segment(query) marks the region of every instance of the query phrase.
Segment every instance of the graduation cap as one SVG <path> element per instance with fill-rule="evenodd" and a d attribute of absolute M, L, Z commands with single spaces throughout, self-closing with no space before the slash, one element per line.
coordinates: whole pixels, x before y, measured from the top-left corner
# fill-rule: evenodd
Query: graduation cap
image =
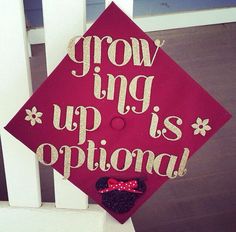
<path fill-rule="evenodd" d="M 230 118 L 230 114 L 163 51 L 159 40 L 154 41 L 150 38 L 127 16 L 113 3 L 112 3 L 82 37 L 70 39 L 68 47 L 68 53 L 47 79 L 30 98 L 9 123 L 6 127 L 7 131 L 13 135 L 35 153 L 41 163 L 51 166 L 68 180 L 87 194 L 120 222 L 124 223 L 145 201 L 169 179 L 174 179 L 186 175 L 186 161 Z"/>

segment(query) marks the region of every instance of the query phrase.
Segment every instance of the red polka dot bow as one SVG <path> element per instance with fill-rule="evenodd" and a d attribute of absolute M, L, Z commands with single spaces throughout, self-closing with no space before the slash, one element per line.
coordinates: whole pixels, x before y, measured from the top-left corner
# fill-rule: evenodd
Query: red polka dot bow
<path fill-rule="evenodd" d="M 138 182 L 135 180 L 131 180 L 126 182 L 122 181 L 119 181 L 115 179 L 111 178 L 109 178 L 108 181 L 108 188 L 106 188 L 102 190 L 98 191 L 101 193 L 109 192 L 114 190 L 123 191 L 131 192 L 136 193 L 144 193 L 142 192 L 134 189 L 138 187 Z"/>

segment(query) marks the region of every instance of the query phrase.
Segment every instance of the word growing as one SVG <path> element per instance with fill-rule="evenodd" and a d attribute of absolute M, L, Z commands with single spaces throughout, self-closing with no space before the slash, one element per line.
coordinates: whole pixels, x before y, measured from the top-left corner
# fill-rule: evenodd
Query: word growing
<path fill-rule="evenodd" d="M 113 65 L 118 66 L 125 66 L 132 58 L 133 65 L 138 66 L 144 66 L 151 67 L 154 61 L 157 54 L 158 49 L 161 45 L 159 39 L 154 42 L 156 48 L 154 53 L 151 58 L 150 45 L 146 39 L 138 39 L 130 36 L 130 40 L 120 39 L 114 39 L 110 36 L 105 36 L 101 38 L 97 36 L 88 36 L 84 37 L 76 36 L 69 41 L 68 48 L 68 54 L 71 60 L 78 64 L 82 64 L 82 73 L 78 73 L 76 70 L 72 70 L 72 74 L 76 77 L 84 77 L 89 72 L 91 64 L 91 54 L 93 54 L 93 64 L 101 64 L 103 58 L 106 56 Z M 83 40 L 82 41 L 82 57 L 78 58 L 79 54 L 77 54 L 76 49 L 76 44 L 79 39 Z M 119 56 L 121 51 L 123 51 L 122 58 L 117 61 L 118 49 L 119 51 Z"/>
<path fill-rule="evenodd" d="M 143 172 L 143 168 L 149 174 L 153 174 L 154 171 L 158 175 L 163 177 L 167 177 L 173 179 L 178 176 L 182 176 L 186 174 L 187 170 L 186 165 L 189 154 L 189 149 L 185 147 L 179 164 L 179 168 L 175 167 L 177 162 L 177 156 L 165 153 L 157 154 L 159 155 L 154 154 L 151 150 L 142 151 L 141 149 L 137 148 L 131 151 L 125 148 L 119 148 L 115 150 L 108 156 L 105 147 L 95 147 L 95 143 L 91 140 L 87 140 L 88 145 L 86 151 L 78 146 L 70 146 L 64 145 L 57 149 L 55 146 L 49 143 L 44 143 L 39 146 L 36 151 L 36 154 L 40 162 L 45 165 L 53 165 L 59 160 L 57 159 L 63 160 L 63 172 L 64 178 L 68 179 L 72 172 L 86 164 L 89 171 L 95 171 L 99 169 L 104 172 L 108 171 L 112 168 L 119 172 L 123 172 L 133 167 L 135 172 Z M 106 140 L 101 140 L 101 145 L 106 145 Z M 72 152 L 73 154 L 73 158 L 74 162 L 72 162 Z M 75 163 L 75 154 L 77 158 Z M 110 160 L 107 158 L 110 157 Z"/>
<path fill-rule="evenodd" d="M 130 110 L 136 114 L 142 114 L 149 108 L 152 84 L 154 76 L 137 75 L 131 79 L 129 84 L 126 76 L 121 74 L 117 75 L 114 75 L 110 73 L 106 74 L 107 77 L 101 77 L 99 63 L 100 65 L 103 59 L 108 59 L 110 63 L 117 67 L 124 66 L 128 64 L 132 60 L 134 66 L 142 66 L 151 67 L 156 57 L 158 49 L 161 45 L 159 40 L 154 41 L 155 49 L 154 54 L 151 54 L 150 45 L 146 39 L 138 39 L 130 36 L 129 40 L 121 39 L 114 39 L 110 36 L 105 36 L 101 38 L 97 36 L 89 36 L 85 37 L 75 37 L 70 40 L 68 47 L 68 54 L 71 60 L 76 63 L 80 68 L 82 64 L 82 74 L 75 70 L 70 71 L 73 76 L 82 78 L 90 71 L 91 63 L 95 64 L 93 75 L 94 79 L 94 96 L 98 99 L 114 100 L 115 96 L 115 92 L 117 85 L 117 81 L 119 78 L 118 103 L 117 109 L 120 114 L 127 114 Z M 142 103 L 141 109 L 137 111 L 136 106 L 126 105 L 126 97 L 128 90 L 131 98 Z M 82 39 L 82 49 L 77 49 L 76 48 L 76 42 L 78 39 Z M 82 56 L 78 58 L 80 54 L 81 50 L 82 50 Z M 139 89 L 139 97 L 136 95 Z M 105 85 L 107 89 L 103 89 Z"/>

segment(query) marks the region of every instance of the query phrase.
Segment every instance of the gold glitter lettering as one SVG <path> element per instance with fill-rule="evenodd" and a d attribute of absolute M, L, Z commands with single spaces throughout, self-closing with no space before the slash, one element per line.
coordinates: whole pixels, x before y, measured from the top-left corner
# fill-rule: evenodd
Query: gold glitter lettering
<path fill-rule="evenodd" d="M 74 168 L 78 168 L 82 166 L 85 160 L 85 154 L 83 150 L 79 147 L 75 146 L 70 146 L 64 145 L 59 149 L 59 153 L 62 154 L 64 154 L 64 178 L 67 179 L 70 177 L 71 169 Z M 72 149 L 76 149 L 77 150 L 78 160 L 76 165 L 74 167 L 71 163 Z"/>
<path fill-rule="evenodd" d="M 92 140 L 88 140 L 88 146 L 87 151 L 88 149 L 87 162 L 87 166 L 90 171 L 94 171 L 95 170 L 99 167 L 99 164 L 97 163 L 98 162 L 94 163 L 94 154 L 95 150 L 97 150 L 96 146 L 95 148 L 95 144 Z"/>
<path fill-rule="evenodd" d="M 68 54 L 71 59 L 72 60 L 76 63 L 82 64 L 83 66 L 82 70 L 83 70 L 82 74 L 78 74 L 76 70 L 72 70 L 71 72 L 73 76 L 78 77 L 83 77 L 89 72 L 90 66 L 90 47 L 92 36 L 89 36 L 85 37 L 81 37 L 79 38 L 83 39 L 83 58 L 82 60 L 78 60 L 76 57 L 76 55 L 75 50 L 76 52 L 75 45 L 76 41 L 78 38 L 79 37 L 75 37 L 69 42 L 68 49 Z"/>
<path fill-rule="evenodd" d="M 38 147 L 36 151 L 36 155 L 40 163 L 44 164 L 44 165 L 48 166 L 52 165 L 56 163 L 58 159 L 58 154 L 57 150 L 53 145 L 48 143 L 43 143 L 45 144 L 42 144 Z M 48 163 L 47 164 L 44 160 L 44 147 L 46 147 L 47 145 L 50 149 L 51 161 Z"/>
<path fill-rule="evenodd" d="M 154 161 L 153 167 L 156 173 L 161 176 L 165 176 L 172 177 L 173 171 L 174 173 L 174 168 L 176 163 L 177 157 L 173 155 L 168 155 L 170 154 L 162 153 L 164 154 L 160 154 L 157 156 L 156 157 Z M 161 174 L 160 172 L 160 168 L 162 161 L 162 160 L 164 157 L 168 157 L 169 159 L 169 161 L 167 167 L 166 172 L 165 174 Z"/>
<path fill-rule="evenodd" d="M 134 77 L 131 82 L 129 87 L 129 91 L 132 97 L 136 100 L 142 102 L 142 109 L 140 112 L 136 111 L 136 107 L 134 106 L 131 108 L 133 112 L 137 114 L 141 114 L 145 112 L 148 108 L 150 103 L 151 90 L 152 86 L 152 82 L 154 78 L 154 76 L 151 76 L 139 75 L 135 77 Z M 146 79 L 145 80 L 143 93 L 143 97 L 142 98 L 138 98 L 137 95 L 137 89 L 138 81 L 142 78 Z"/>
<path fill-rule="evenodd" d="M 135 157 L 136 155 L 135 170 L 137 172 L 141 172 L 142 170 L 143 163 L 143 159 L 145 154 L 148 154 L 148 158 L 146 164 L 146 171 L 151 174 L 152 174 L 153 164 L 155 158 L 155 154 L 151 151 L 149 150 L 143 151 L 140 149 L 136 149 L 132 151 L 132 156 Z"/>
<path fill-rule="evenodd" d="M 61 118 L 61 109 L 58 105 L 54 104 L 53 103 L 54 108 L 53 123 L 54 127 L 58 130 L 62 130 L 66 128 L 66 129 L 70 131 L 74 131 L 77 127 L 77 123 L 73 122 L 74 107 L 72 106 L 67 106 L 66 109 L 66 113 L 65 122 L 64 126 L 60 126 Z"/>
<path fill-rule="evenodd" d="M 187 172 L 186 166 L 189 155 L 190 152 L 188 148 L 184 148 L 184 152 L 179 166 L 178 174 L 180 177 L 184 176 Z"/>
<path fill-rule="evenodd" d="M 80 106 L 75 109 L 75 113 L 76 115 L 80 115 L 79 132 L 79 139 L 78 144 L 82 144 L 84 143 L 86 139 L 86 135 L 87 131 L 95 131 L 100 126 L 101 122 L 101 115 L 99 111 L 94 107 L 90 106 L 86 107 L 82 106 Z M 94 118 L 93 123 L 93 127 L 91 128 L 87 128 L 87 113 L 88 109 L 91 109 L 93 112 Z"/>
<path fill-rule="evenodd" d="M 108 82 L 107 99 L 110 100 L 114 100 L 115 86 L 116 81 L 119 77 L 120 81 L 119 97 L 118 102 L 118 112 L 121 114 L 126 114 L 129 112 L 130 108 L 128 105 L 126 108 L 126 112 L 125 109 L 126 93 L 127 91 L 127 80 L 125 76 L 123 75 L 119 75 L 115 77 L 111 74 L 108 74 Z"/>
<path fill-rule="evenodd" d="M 176 123 L 177 125 L 181 125 L 183 123 L 182 119 L 176 116 L 171 116 L 167 117 L 164 121 L 164 124 L 166 128 L 170 130 L 170 131 L 176 135 L 176 137 L 175 138 L 171 138 L 166 135 L 167 131 L 165 128 L 162 130 L 162 134 L 166 139 L 171 141 L 175 141 L 179 140 L 182 136 L 182 131 L 169 120 L 174 119 L 176 119 Z"/>
<path fill-rule="evenodd" d="M 122 39 L 117 39 L 112 42 L 108 49 L 108 55 L 109 59 L 112 63 L 113 64 L 117 66 L 123 66 L 127 64 L 131 58 L 132 56 L 132 51 L 130 45 L 126 40 Z M 122 63 L 118 64 L 116 60 L 116 56 L 117 46 L 118 42 L 119 42 L 123 43 L 124 47 L 124 52 L 123 59 Z"/>
<path fill-rule="evenodd" d="M 126 170 L 131 166 L 132 162 L 132 155 L 130 151 L 124 148 L 121 148 L 117 149 L 112 153 L 111 158 L 111 164 L 114 169 L 118 171 L 124 171 Z M 124 151 L 125 153 L 125 160 L 123 168 L 120 169 L 118 166 L 119 160 L 120 159 L 118 159 L 121 153 L 119 152 Z"/>

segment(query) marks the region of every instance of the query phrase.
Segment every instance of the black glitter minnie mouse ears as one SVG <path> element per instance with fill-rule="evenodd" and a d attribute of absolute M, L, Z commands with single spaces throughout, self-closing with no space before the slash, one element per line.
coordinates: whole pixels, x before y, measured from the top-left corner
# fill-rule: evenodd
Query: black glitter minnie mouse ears
<path fill-rule="evenodd" d="M 102 194 L 102 203 L 105 207 L 114 212 L 119 213 L 123 213 L 127 212 L 134 206 L 135 202 L 146 190 L 146 185 L 143 180 L 136 178 L 137 179 L 127 180 L 120 180 L 113 178 L 108 177 L 104 177 L 99 179 L 96 183 L 96 188 L 98 192 Z"/>

